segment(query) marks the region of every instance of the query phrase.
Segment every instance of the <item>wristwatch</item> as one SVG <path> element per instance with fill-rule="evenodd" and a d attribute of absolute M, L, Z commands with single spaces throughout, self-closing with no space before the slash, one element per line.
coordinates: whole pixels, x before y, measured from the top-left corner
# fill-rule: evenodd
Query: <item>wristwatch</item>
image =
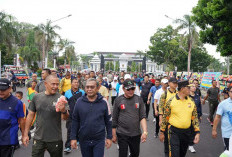
<path fill-rule="evenodd" d="M 143 132 L 143 134 L 148 135 L 148 132 Z"/>

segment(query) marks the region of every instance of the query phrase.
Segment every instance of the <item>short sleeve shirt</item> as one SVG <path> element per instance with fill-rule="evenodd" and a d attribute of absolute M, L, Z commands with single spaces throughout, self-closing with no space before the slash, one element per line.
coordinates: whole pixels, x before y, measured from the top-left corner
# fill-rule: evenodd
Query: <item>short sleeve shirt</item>
<path fill-rule="evenodd" d="M 155 93 L 154 98 L 155 99 L 159 100 L 157 102 L 157 104 L 159 104 L 160 98 L 163 93 L 164 93 L 164 90 L 161 88 Z"/>
<path fill-rule="evenodd" d="M 217 110 L 216 114 L 221 116 L 221 123 L 222 137 L 225 138 L 230 138 L 230 137 L 232 133 L 232 100 L 229 98 L 225 100 L 220 103 L 217 109 Z"/>
<path fill-rule="evenodd" d="M 22 101 L 18 100 L 17 98 L 12 95 L 10 95 L 7 99 L 3 100 L 4 99 L 0 99 L 0 146 L 3 145 L 13 145 L 18 144 L 18 119 L 20 118 L 24 118 L 23 105 Z"/>
<path fill-rule="evenodd" d="M 53 95 L 46 95 L 45 92 L 43 92 L 35 95 L 30 103 L 29 108 L 30 111 L 35 112 L 37 113 L 36 122 L 36 129 L 34 137 L 34 139 L 39 140 L 46 142 L 52 142 L 62 140 L 61 125 L 61 112 L 56 112 L 55 108 L 55 104 L 56 104 L 58 99 L 61 95 L 58 93 L 57 93 Z"/>

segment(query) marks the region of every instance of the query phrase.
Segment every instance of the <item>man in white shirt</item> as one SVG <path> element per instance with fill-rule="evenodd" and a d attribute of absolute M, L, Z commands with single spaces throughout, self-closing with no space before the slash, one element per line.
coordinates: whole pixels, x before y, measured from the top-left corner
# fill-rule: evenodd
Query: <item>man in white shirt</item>
<path fill-rule="evenodd" d="M 154 96 L 154 105 L 156 120 L 156 127 L 155 136 L 153 137 L 157 138 L 158 137 L 159 129 L 159 119 L 158 110 L 158 106 L 160 99 L 161 95 L 167 90 L 168 84 L 168 80 L 166 79 L 162 79 L 161 81 L 161 85 L 162 87 L 158 90 L 157 91 Z"/>

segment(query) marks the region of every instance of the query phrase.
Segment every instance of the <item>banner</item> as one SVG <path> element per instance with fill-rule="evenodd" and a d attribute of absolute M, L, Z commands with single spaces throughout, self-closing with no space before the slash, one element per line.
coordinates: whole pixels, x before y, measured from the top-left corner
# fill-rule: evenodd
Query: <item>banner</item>
<path fill-rule="evenodd" d="M 209 88 L 212 87 L 212 80 L 214 80 L 219 81 L 220 77 L 220 75 L 223 73 L 219 72 L 204 72 L 201 84 L 200 86 L 205 88 Z"/>

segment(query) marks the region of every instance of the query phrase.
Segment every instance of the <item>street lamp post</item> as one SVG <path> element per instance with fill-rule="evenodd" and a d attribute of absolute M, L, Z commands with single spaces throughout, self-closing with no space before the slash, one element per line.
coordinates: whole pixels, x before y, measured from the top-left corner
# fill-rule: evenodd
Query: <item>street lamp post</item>
<path fill-rule="evenodd" d="M 66 16 L 53 21 L 51 21 L 51 24 L 58 21 L 62 20 L 71 16 L 73 15 L 70 14 Z M 46 69 L 47 67 L 47 63 L 48 59 L 47 61 L 48 55 L 47 57 L 48 53 L 45 58 L 44 65 Z M 46 40 L 46 35 L 45 38 Z M 55 62 L 55 61 L 54 60 L 54 62 Z M 54 64 L 55 66 L 55 63 Z"/>

